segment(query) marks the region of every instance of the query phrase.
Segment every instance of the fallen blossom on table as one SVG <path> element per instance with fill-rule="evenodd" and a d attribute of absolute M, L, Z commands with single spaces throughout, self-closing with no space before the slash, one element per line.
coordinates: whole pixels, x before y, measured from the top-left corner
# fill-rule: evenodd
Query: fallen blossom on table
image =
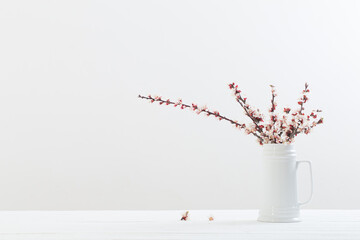
<path fill-rule="evenodd" d="M 181 220 L 182 221 L 187 221 L 188 219 L 188 217 L 189 211 L 187 211 L 182 215 Z"/>

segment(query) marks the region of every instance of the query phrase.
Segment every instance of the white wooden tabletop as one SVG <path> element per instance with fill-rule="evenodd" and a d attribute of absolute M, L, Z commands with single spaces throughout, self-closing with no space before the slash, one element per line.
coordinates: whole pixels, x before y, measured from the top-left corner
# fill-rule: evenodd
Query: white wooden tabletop
<path fill-rule="evenodd" d="M 360 240 L 360 210 L 301 210 L 303 222 L 298 223 L 264 223 L 256 221 L 258 210 L 190 210 L 188 221 L 180 221 L 183 211 L 6 211 L 0 212 L 0 240 L 22 239 L 31 240 L 45 240 L 59 239 L 63 240 L 74 239 L 78 240 L 89 239 L 93 240 L 122 239 L 276 239 L 280 240 L 301 239 L 339 239 L 343 240 L 350 239 Z M 213 216 L 214 221 L 208 221 L 208 216 Z"/>

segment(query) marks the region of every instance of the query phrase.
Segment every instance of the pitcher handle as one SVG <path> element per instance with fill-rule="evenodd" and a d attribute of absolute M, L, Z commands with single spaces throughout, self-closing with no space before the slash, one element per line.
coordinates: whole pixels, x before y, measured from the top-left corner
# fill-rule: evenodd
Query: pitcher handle
<path fill-rule="evenodd" d="M 310 174 L 311 188 L 311 192 L 309 197 L 306 201 L 297 203 L 300 205 L 303 205 L 307 203 L 312 199 L 313 191 L 313 183 L 312 170 L 312 166 L 310 161 L 297 161 L 296 164 L 296 169 L 297 169 L 299 164 L 303 163 L 307 163 L 309 167 Z"/>

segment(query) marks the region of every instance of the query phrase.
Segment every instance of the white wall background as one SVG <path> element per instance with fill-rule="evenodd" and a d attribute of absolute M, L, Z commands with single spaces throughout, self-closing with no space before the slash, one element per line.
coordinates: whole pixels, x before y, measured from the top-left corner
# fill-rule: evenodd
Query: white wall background
<path fill-rule="evenodd" d="M 227 88 L 229 82 L 237 82 L 248 97 L 249 102 L 265 110 L 269 105 L 270 93 L 269 84 L 277 85 L 279 104 L 294 106 L 305 81 L 309 82 L 311 90 L 309 109 L 320 108 L 324 109 L 325 124 L 316 128 L 311 135 L 298 137 L 296 144 L 299 158 L 313 161 L 315 196 L 307 208 L 360 208 L 359 118 L 360 56 L 360 3 L 356 1 L 117 1 L 45 1 L 0 1 L 0 210 L 42 209 L 173 209 L 258 208 L 259 166 L 261 150 L 253 138 L 238 131 L 228 124 L 165 106 L 151 105 L 137 98 L 137 94 L 158 94 L 175 99 L 182 96 L 184 101 L 204 104 L 228 116 L 243 121 L 247 121 Z M 300 196 L 306 197 L 308 185 L 305 167 L 300 174 Z"/>

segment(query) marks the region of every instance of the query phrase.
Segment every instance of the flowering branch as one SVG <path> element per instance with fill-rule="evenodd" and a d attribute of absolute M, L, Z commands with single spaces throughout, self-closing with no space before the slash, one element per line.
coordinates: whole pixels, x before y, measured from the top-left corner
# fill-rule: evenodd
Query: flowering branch
<path fill-rule="evenodd" d="M 237 102 L 239 103 L 244 110 L 247 117 L 248 116 L 250 118 L 256 127 L 255 130 L 261 134 L 263 131 L 264 126 L 263 125 L 259 125 L 259 122 L 263 122 L 263 117 L 260 113 L 258 109 L 256 111 L 251 108 L 249 104 L 246 103 L 247 99 L 248 98 L 244 98 L 241 96 L 241 92 L 238 88 L 238 85 L 235 85 L 235 83 L 232 83 L 228 85 L 231 90 L 232 90 Z"/>
<path fill-rule="evenodd" d="M 243 97 L 235 82 L 228 85 L 235 96 L 237 101 L 243 109 L 246 115 L 251 119 L 252 123 L 246 125 L 230 119 L 222 115 L 217 111 L 210 111 L 206 106 L 200 107 L 196 104 L 192 103 L 191 105 L 183 103 L 181 99 L 176 102 L 174 102 L 169 99 L 165 100 L 158 96 L 146 96 L 138 95 L 139 98 L 148 100 L 152 103 L 157 102 L 161 105 L 172 105 L 175 107 L 179 106 L 180 109 L 190 109 L 199 114 L 203 113 L 207 116 L 213 116 L 219 120 L 224 120 L 230 123 L 239 129 L 245 129 L 245 133 L 254 135 L 259 143 L 261 145 L 270 143 L 277 144 L 292 143 L 295 137 L 300 133 L 309 134 L 312 129 L 319 124 L 323 124 L 323 118 L 318 118 L 318 115 L 322 110 L 313 110 L 308 116 L 304 112 L 304 105 L 309 99 L 307 95 L 310 91 L 308 88 L 309 84 L 305 83 L 305 88 L 302 92 L 302 95 L 298 102 L 300 109 L 293 111 L 289 108 L 283 108 L 283 114 L 281 115 L 276 112 L 277 104 L 275 100 L 277 94 L 274 86 L 270 84 L 271 90 L 271 105 L 269 111 L 270 118 L 268 122 L 264 124 L 264 116 L 260 113 L 259 109 L 252 108 L 247 102 L 247 98 Z"/>
<path fill-rule="evenodd" d="M 271 107 L 269 111 L 270 113 L 274 113 L 277 105 L 275 102 L 275 98 L 277 95 L 275 90 L 275 86 L 271 85 L 270 84 L 272 96 L 271 103 Z M 273 120 L 274 123 L 275 121 L 275 119 L 271 119 Z"/>
<path fill-rule="evenodd" d="M 217 111 L 210 111 L 206 106 L 200 107 L 199 108 L 197 104 L 192 103 L 191 105 L 186 104 L 182 102 L 182 99 L 179 99 L 178 102 L 174 102 L 169 99 L 165 100 L 158 96 L 154 96 L 154 97 L 150 95 L 146 96 L 138 95 L 139 98 L 150 100 L 150 103 L 157 102 L 161 105 L 163 104 L 168 105 L 172 105 L 175 107 L 179 106 L 182 110 L 187 108 L 192 110 L 196 112 L 197 114 L 206 113 L 206 116 L 213 116 L 219 120 L 219 121 L 224 120 L 229 122 L 235 126 L 236 128 L 241 129 L 246 128 L 245 124 L 238 123 L 238 121 L 230 119 L 221 114 Z M 251 133 L 255 136 L 260 139 L 260 136 L 255 133 Z"/>
<path fill-rule="evenodd" d="M 298 118 L 297 123 L 297 125 L 295 129 L 292 133 L 290 137 L 290 138 L 294 138 L 298 134 L 301 133 L 298 131 L 300 126 L 304 123 L 304 119 L 300 117 L 304 115 L 303 111 L 304 109 L 304 105 L 307 101 L 308 100 L 307 93 L 311 92 L 310 91 L 308 88 L 308 84 L 306 82 L 305 84 L 305 89 L 301 92 L 303 93 L 301 98 L 299 99 L 298 104 L 300 105 L 300 109 L 297 113 Z M 296 115 L 297 114 L 293 115 L 296 116 Z"/>

